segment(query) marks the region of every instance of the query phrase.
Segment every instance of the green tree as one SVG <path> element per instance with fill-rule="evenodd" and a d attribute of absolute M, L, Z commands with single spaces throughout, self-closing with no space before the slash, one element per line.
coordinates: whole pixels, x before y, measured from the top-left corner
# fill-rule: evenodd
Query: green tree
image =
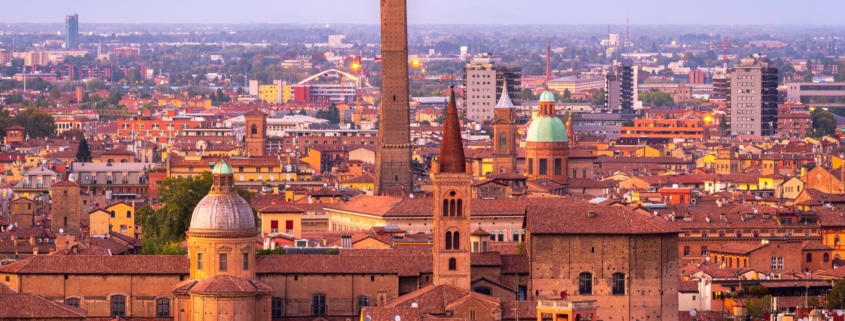
<path fill-rule="evenodd" d="M 54 87 L 49 91 L 49 95 L 51 99 L 57 99 L 61 98 L 61 93 L 58 88 Z"/>
<path fill-rule="evenodd" d="M 91 158 L 91 152 L 88 144 L 86 139 L 84 138 L 79 142 L 76 154 L 76 160 L 80 162 L 90 162 Z"/>
<path fill-rule="evenodd" d="M 599 91 L 594 94 L 593 95 L 592 105 L 601 106 L 605 105 L 606 99 L 606 94 L 604 90 L 605 89 L 600 89 Z"/>
<path fill-rule="evenodd" d="M 92 92 L 107 88 L 106 82 L 101 79 L 97 78 L 90 78 L 86 83 L 86 87 L 88 91 Z"/>
<path fill-rule="evenodd" d="M 159 190 L 159 202 L 164 205 L 155 210 L 147 209 L 138 212 L 137 218 L 144 227 L 144 235 L 143 248 L 145 254 L 165 254 L 173 250 L 173 245 L 183 241 L 191 220 L 194 209 L 201 199 L 209 193 L 212 183 L 212 175 L 208 170 L 197 176 L 186 178 L 168 178 L 163 181 Z M 251 192 L 238 188 L 238 193 L 248 201 L 253 197 Z"/>
<path fill-rule="evenodd" d="M 831 291 L 827 294 L 826 299 L 826 307 L 834 309 L 845 309 L 845 280 L 836 280 Z"/>
<path fill-rule="evenodd" d="M 747 313 L 756 319 L 762 319 L 766 312 L 770 311 L 771 301 L 771 295 L 766 295 L 761 297 L 746 297 L 745 299 L 746 309 Z"/>
<path fill-rule="evenodd" d="M 327 109 L 318 111 L 314 117 L 327 120 L 332 124 L 340 124 L 340 113 L 338 109 L 334 103 Z"/>
<path fill-rule="evenodd" d="M 562 98 L 565 99 L 571 99 L 571 93 L 567 87 L 566 89 L 564 89 Z"/>
<path fill-rule="evenodd" d="M 537 95 L 534 94 L 532 90 L 528 88 L 525 88 L 521 90 L 520 94 L 520 98 L 523 100 L 534 100 L 538 99 Z"/>
<path fill-rule="evenodd" d="M 725 114 L 724 113 L 721 117 L 719 125 L 719 130 L 721 131 L 725 131 L 729 130 L 727 119 Z"/>
<path fill-rule="evenodd" d="M 27 108 L 16 115 L 13 120 L 14 124 L 23 127 L 26 135 L 32 138 L 40 138 L 52 136 L 54 132 L 54 120 L 52 116 L 46 113 L 38 112 L 33 108 Z"/>
<path fill-rule="evenodd" d="M 5 109 L 0 109 L 0 137 L 5 137 L 5 129 L 10 126 L 14 125 L 14 123 L 13 119 L 8 113 Z"/>
<path fill-rule="evenodd" d="M 301 115 L 307 115 L 306 110 L 305 112 L 304 108 L 302 108 L 300 109 L 298 114 Z"/>
<path fill-rule="evenodd" d="M 19 94 L 13 94 L 6 96 L 5 101 L 6 105 L 11 104 L 22 103 L 24 100 L 23 96 Z"/>
<path fill-rule="evenodd" d="M 652 89 L 647 92 L 639 94 L 639 100 L 652 105 L 653 106 L 669 106 L 674 104 L 674 101 L 671 95 L 660 91 L 655 89 Z"/>
<path fill-rule="evenodd" d="M 813 137 L 822 137 L 835 134 L 837 126 L 835 120 L 830 112 L 826 110 L 822 109 L 816 109 L 811 113 L 812 119 L 813 128 L 814 130 Z"/>

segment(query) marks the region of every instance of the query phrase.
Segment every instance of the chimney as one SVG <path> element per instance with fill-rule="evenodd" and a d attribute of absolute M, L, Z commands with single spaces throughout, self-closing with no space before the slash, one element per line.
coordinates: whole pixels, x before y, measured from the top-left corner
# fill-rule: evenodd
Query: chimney
<path fill-rule="evenodd" d="M 725 213 L 721 213 L 720 216 L 720 220 L 724 222 L 727 222 L 726 214 Z"/>

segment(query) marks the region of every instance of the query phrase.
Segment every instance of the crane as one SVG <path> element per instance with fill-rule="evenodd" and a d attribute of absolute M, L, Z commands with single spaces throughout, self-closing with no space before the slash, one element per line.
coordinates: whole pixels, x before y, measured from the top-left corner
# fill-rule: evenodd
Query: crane
<path fill-rule="evenodd" d="M 744 48 L 744 45 L 734 46 L 733 45 L 729 46 L 728 43 L 728 38 L 724 38 L 723 40 L 723 44 L 718 47 L 723 48 L 723 58 L 726 70 L 728 64 L 727 51 L 730 47 L 732 49 L 735 48 Z"/>

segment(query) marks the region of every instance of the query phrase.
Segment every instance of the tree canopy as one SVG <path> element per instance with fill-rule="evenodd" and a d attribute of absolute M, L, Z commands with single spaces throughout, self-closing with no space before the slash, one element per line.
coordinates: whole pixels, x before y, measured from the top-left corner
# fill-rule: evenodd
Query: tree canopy
<path fill-rule="evenodd" d="M 812 119 L 813 133 L 812 137 L 822 137 L 835 134 L 837 126 L 836 121 L 830 112 L 826 110 L 820 109 L 816 109 L 811 113 Z"/>
<path fill-rule="evenodd" d="M 91 158 L 91 152 L 88 144 L 86 138 L 81 138 L 83 139 L 79 142 L 76 154 L 76 160 L 80 162 L 90 162 Z"/>
<path fill-rule="evenodd" d="M 674 100 L 670 94 L 659 91 L 659 90 L 652 89 L 647 92 L 639 94 L 639 100 L 657 107 L 665 106 L 669 106 L 674 104 Z"/>
<path fill-rule="evenodd" d="M 54 132 L 54 118 L 49 114 L 37 112 L 34 108 L 28 108 L 19 112 L 14 118 L 10 118 L 11 121 L 7 122 L 6 118 L 9 117 L 5 112 L 0 113 L 0 128 L 4 133 L 6 127 L 13 125 L 17 125 L 24 128 L 25 135 L 27 135 L 31 138 L 40 138 L 52 136 Z"/>
<path fill-rule="evenodd" d="M 159 190 L 158 203 L 163 205 L 154 211 L 148 204 L 138 210 L 137 220 L 144 226 L 143 250 L 145 254 L 182 254 L 177 245 L 182 242 L 189 227 L 193 212 L 199 201 L 209 193 L 212 185 L 212 175 L 208 170 L 197 176 L 185 178 L 168 178 L 163 181 Z M 238 188 L 238 193 L 248 201 L 253 197 L 251 192 Z"/>
<path fill-rule="evenodd" d="M 314 117 L 327 120 L 332 124 L 340 124 L 340 113 L 338 109 L 334 103 L 327 109 L 318 111 Z"/>

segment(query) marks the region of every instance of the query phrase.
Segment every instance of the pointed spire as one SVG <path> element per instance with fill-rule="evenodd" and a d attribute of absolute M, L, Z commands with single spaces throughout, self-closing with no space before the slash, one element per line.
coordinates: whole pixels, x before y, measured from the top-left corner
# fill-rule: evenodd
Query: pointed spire
<path fill-rule="evenodd" d="M 501 96 L 496 106 L 496 108 L 514 108 L 514 106 L 510 98 L 509 97 L 506 79 L 504 82 L 503 80 L 503 88 Z"/>
<path fill-rule="evenodd" d="M 441 173 L 462 173 L 466 172 L 466 163 L 463 148 L 454 90 L 454 85 L 451 84 L 449 100 L 446 110 L 446 114 L 443 126 L 443 132 L 439 160 Z"/>

